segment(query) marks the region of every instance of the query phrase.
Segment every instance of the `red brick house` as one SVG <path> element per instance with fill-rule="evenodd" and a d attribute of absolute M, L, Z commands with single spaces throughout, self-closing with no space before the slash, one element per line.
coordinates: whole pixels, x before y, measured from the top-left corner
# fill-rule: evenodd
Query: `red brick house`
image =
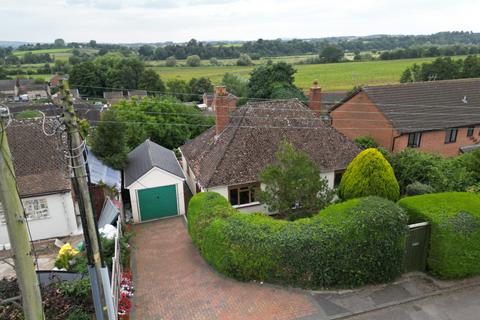
<path fill-rule="evenodd" d="M 372 136 L 378 144 L 390 151 L 399 151 L 408 147 L 417 148 L 422 151 L 438 153 L 445 156 L 453 156 L 480 147 L 480 78 L 476 79 L 463 79 L 365 87 L 350 95 L 331 109 L 330 114 L 332 126 L 352 139 L 361 136 Z"/>

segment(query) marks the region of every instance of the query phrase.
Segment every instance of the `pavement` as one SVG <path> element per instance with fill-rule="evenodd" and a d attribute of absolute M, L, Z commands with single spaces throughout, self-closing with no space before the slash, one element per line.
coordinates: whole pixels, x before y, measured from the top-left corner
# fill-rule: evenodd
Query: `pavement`
<path fill-rule="evenodd" d="M 380 319 L 409 320 L 452 319 L 459 320 L 480 319 L 480 277 L 457 281 L 438 281 L 422 273 L 415 273 L 404 275 L 393 283 L 364 287 L 354 290 L 326 291 L 313 291 L 290 288 L 255 282 L 241 282 L 225 277 L 214 270 L 204 261 L 190 240 L 183 217 L 176 217 L 137 225 L 136 224 L 132 241 L 132 267 L 136 291 L 134 299 L 134 307 L 131 319 L 263 319 L 331 320 L 336 319 Z"/>

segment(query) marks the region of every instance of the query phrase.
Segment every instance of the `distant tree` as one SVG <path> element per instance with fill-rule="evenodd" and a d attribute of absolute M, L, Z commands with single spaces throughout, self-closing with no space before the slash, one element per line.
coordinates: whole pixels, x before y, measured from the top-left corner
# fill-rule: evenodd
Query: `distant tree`
<path fill-rule="evenodd" d="M 362 58 L 361 54 L 359 50 L 356 50 L 354 53 L 354 59 L 352 60 L 357 61 L 361 61 L 362 59 Z"/>
<path fill-rule="evenodd" d="M 214 57 L 211 57 L 209 61 L 211 65 L 215 66 L 220 65 L 220 63 L 218 59 Z"/>
<path fill-rule="evenodd" d="M 284 216 L 298 216 L 302 217 L 314 214 L 331 203 L 335 192 L 329 189 L 327 180 L 320 175 L 320 170 L 317 164 L 310 159 L 307 154 L 297 149 L 291 144 L 284 140 L 280 145 L 276 156 L 277 160 L 275 164 L 268 165 L 260 175 L 260 182 L 265 186 L 263 190 L 258 190 L 258 197 L 261 202 L 266 204 L 270 212 L 277 212 Z"/>
<path fill-rule="evenodd" d="M 126 163 L 127 155 L 128 151 L 126 143 L 126 129 L 125 124 L 121 122 L 119 118 L 116 116 L 116 112 L 112 110 L 104 111 L 100 120 L 91 137 L 91 144 L 93 153 L 108 165 L 115 169 L 122 169 Z"/>
<path fill-rule="evenodd" d="M 170 95 L 176 98 L 181 101 L 190 101 L 191 99 L 189 86 L 188 85 L 185 81 L 177 79 L 172 79 L 167 82 L 167 90 Z"/>
<path fill-rule="evenodd" d="M 462 78 L 471 78 L 480 77 L 480 58 L 477 56 L 469 55 L 464 59 L 463 64 L 462 74 Z"/>
<path fill-rule="evenodd" d="M 2 67 L 0 67 L 0 80 L 7 79 L 7 74 L 6 70 Z"/>
<path fill-rule="evenodd" d="M 188 56 L 186 60 L 186 64 L 191 67 L 196 67 L 200 66 L 201 62 L 201 58 L 197 55 L 190 55 L 192 56 Z"/>
<path fill-rule="evenodd" d="M 239 66 L 249 66 L 253 65 L 253 63 L 249 55 L 248 54 L 244 54 L 242 53 L 236 63 Z"/>
<path fill-rule="evenodd" d="M 173 67 L 176 66 L 177 62 L 176 58 L 174 57 L 176 56 L 171 56 L 167 58 L 165 62 L 165 66 L 169 67 Z"/>
<path fill-rule="evenodd" d="M 413 82 L 412 72 L 411 72 L 410 68 L 406 68 L 402 74 L 400 79 L 400 83 L 404 83 Z"/>
<path fill-rule="evenodd" d="M 377 148 L 379 146 L 378 144 L 373 137 L 369 136 L 360 136 L 354 139 L 354 143 L 359 147 L 363 149 L 373 148 Z"/>
<path fill-rule="evenodd" d="M 194 138 L 213 124 L 213 119 L 205 116 L 197 109 L 186 105 L 171 98 L 156 98 L 149 98 L 138 101 L 131 101 L 125 100 L 113 106 L 110 110 L 107 120 L 103 117 L 100 123 L 104 123 L 104 128 L 111 132 L 101 131 L 98 132 L 98 148 L 103 150 L 102 146 L 109 146 L 110 153 L 102 153 L 102 155 L 109 156 L 116 155 L 117 153 L 122 154 L 122 145 L 125 146 L 127 151 L 133 149 L 149 137 L 154 142 L 170 149 L 178 148 L 188 140 Z M 107 123 L 118 125 L 118 127 L 108 128 Z M 118 138 L 116 135 L 124 134 L 126 136 Z M 115 140 L 124 140 L 123 144 Z M 99 136 L 103 134 L 103 138 Z"/>
<path fill-rule="evenodd" d="M 165 93 L 166 89 L 165 85 L 162 80 L 158 74 L 158 73 L 151 69 L 147 69 L 140 75 L 139 80 L 138 89 L 143 89 L 149 91 L 158 91 L 154 93 L 156 94 L 154 95 L 160 95 L 164 93 Z"/>
<path fill-rule="evenodd" d="M 222 79 L 222 84 L 226 86 L 227 90 L 238 97 L 246 97 L 247 95 L 247 88 L 248 80 L 238 75 L 230 73 L 225 73 Z"/>
<path fill-rule="evenodd" d="M 203 77 L 199 77 L 201 78 L 192 78 L 189 82 L 189 86 L 190 92 L 192 95 L 192 99 L 200 100 L 203 94 L 207 92 L 212 92 L 213 90 L 213 86 L 209 78 Z"/>
<path fill-rule="evenodd" d="M 69 81 L 71 86 L 78 88 L 81 94 L 89 96 L 99 96 L 104 91 L 100 87 L 105 86 L 100 76 L 99 71 L 93 62 L 87 61 L 89 62 L 84 62 L 74 65 L 69 75 Z"/>
<path fill-rule="evenodd" d="M 154 48 L 152 46 L 148 45 L 141 45 L 138 51 L 140 55 L 146 58 L 151 57 L 153 56 L 154 52 Z"/>
<path fill-rule="evenodd" d="M 329 63 L 334 63 L 339 62 L 344 58 L 344 54 L 343 50 L 338 47 L 334 45 L 328 45 L 320 52 L 319 57 L 320 58 L 322 62 Z"/>
<path fill-rule="evenodd" d="M 374 148 L 369 148 L 361 152 L 348 166 L 341 180 L 339 191 L 339 196 L 345 200 L 369 196 L 380 196 L 394 201 L 398 200 L 400 193 L 400 188 L 391 165 L 384 157 L 380 151 Z"/>
<path fill-rule="evenodd" d="M 97 42 L 94 40 L 90 40 L 89 43 L 89 47 L 94 48 L 98 47 L 97 46 Z"/>
<path fill-rule="evenodd" d="M 268 63 L 257 67 L 250 73 L 250 77 L 247 88 L 248 98 L 264 98 L 268 99 L 273 97 L 275 90 L 285 90 L 291 89 L 296 92 L 297 87 L 294 84 L 294 75 L 296 71 L 290 64 L 284 62 L 272 63 Z"/>
<path fill-rule="evenodd" d="M 66 44 L 64 40 L 60 38 L 59 39 L 55 39 L 54 42 L 54 47 L 57 48 L 64 48 Z"/>

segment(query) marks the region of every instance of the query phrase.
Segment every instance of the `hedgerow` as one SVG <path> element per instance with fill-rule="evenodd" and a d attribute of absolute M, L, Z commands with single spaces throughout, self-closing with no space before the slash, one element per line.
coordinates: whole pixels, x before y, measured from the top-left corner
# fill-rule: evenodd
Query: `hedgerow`
<path fill-rule="evenodd" d="M 384 157 L 381 152 L 374 148 L 369 148 L 358 154 L 352 162 L 348 166 L 342 178 L 339 188 L 339 196 L 343 199 L 350 199 L 369 196 L 379 196 L 394 201 L 398 200 L 400 193 L 400 189 L 391 165 Z"/>
<path fill-rule="evenodd" d="M 446 193 L 429 194 L 404 198 L 399 201 L 399 205 L 405 208 L 412 222 L 429 221 L 431 225 L 431 234 L 427 265 L 432 274 L 440 278 L 461 278 L 480 274 L 480 196 L 472 193 L 450 192 Z"/>
<path fill-rule="evenodd" d="M 263 214 L 247 214 L 238 212 L 219 194 L 207 192 L 195 195 L 190 202 L 188 217 L 189 231 L 194 243 L 200 250 L 205 259 L 217 270 L 226 275 L 242 280 L 258 280 L 310 288 L 351 287 L 371 283 L 390 281 L 402 273 L 407 219 L 402 209 L 392 202 L 378 197 L 361 198 L 330 206 L 311 218 L 300 219 L 293 222 L 274 219 Z"/>

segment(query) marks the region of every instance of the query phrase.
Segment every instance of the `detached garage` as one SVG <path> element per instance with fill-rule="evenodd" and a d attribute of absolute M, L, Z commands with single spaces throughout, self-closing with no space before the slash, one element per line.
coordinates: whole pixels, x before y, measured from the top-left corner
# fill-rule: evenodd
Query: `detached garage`
<path fill-rule="evenodd" d="M 124 173 L 125 189 L 129 190 L 131 202 L 133 218 L 134 222 L 141 222 L 185 214 L 184 191 L 184 184 L 185 178 L 174 152 L 159 145 L 148 139 L 128 154 L 128 163 Z"/>

